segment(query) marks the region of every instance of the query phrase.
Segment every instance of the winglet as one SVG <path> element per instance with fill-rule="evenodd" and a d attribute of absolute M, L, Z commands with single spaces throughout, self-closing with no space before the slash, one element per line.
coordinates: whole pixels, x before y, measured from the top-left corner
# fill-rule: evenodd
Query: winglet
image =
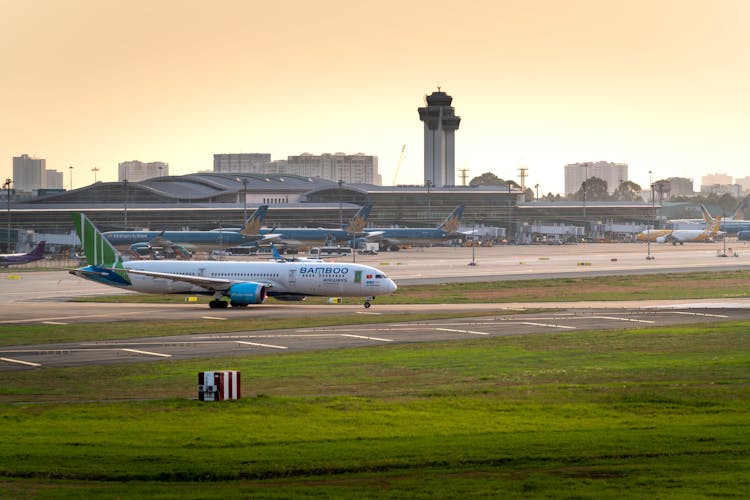
<path fill-rule="evenodd" d="M 122 263 L 122 257 L 110 242 L 94 225 L 83 213 L 73 212 L 71 215 L 76 231 L 78 235 L 88 263 L 90 265 L 119 269 L 123 268 Z"/>

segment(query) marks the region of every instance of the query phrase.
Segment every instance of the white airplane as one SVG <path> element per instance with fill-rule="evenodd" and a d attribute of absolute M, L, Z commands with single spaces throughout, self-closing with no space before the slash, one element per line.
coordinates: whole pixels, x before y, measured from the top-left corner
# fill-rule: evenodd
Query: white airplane
<path fill-rule="evenodd" d="M 673 230 L 669 233 L 657 239 L 657 242 L 662 242 L 682 245 L 686 242 L 713 241 L 714 237 L 724 233 L 719 231 L 721 224 L 721 216 L 717 216 L 716 218 L 712 218 L 707 224 L 706 228 L 702 230 L 698 229 L 683 229 Z"/>
<path fill-rule="evenodd" d="M 308 296 L 364 297 L 364 307 L 369 308 L 376 295 L 391 294 L 398 286 L 381 271 L 373 267 L 351 263 L 299 262 L 194 261 L 176 260 L 145 261 L 141 260 L 123 261 L 121 255 L 83 213 L 72 213 L 72 218 L 88 262 L 87 266 L 69 271 L 71 274 L 103 284 L 144 293 L 171 294 L 201 294 L 214 296 L 208 306 L 212 308 L 240 307 L 263 303 L 268 295 L 280 300 L 295 301 L 303 300 Z"/>

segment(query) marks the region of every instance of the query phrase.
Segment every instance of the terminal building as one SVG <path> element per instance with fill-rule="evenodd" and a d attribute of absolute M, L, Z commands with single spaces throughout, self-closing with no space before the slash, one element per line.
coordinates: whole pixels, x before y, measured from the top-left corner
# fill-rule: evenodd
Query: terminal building
<path fill-rule="evenodd" d="M 651 223 L 660 206 L 642 202 L 544 202 L 526 201 L 524 192 L 519 188 L 503 186 L 398 186 L 394 187 L 360 183 L 341 183 L 323 178 L 288 175 L 236 174 L 200 173 L 181 176 L 164 176 L 137 182 L 99 182 L 82 188 L 23 201 L 12 200 L 7 210 L 0 210 L 0 227 L 6 227 L 9 215 L 12 228 L 11 243 L 29 238 L 29 234 L 70 233 L 73 228 L 69 212 L 82 211 L 103 231 L 131 229 L 172 230 L 208 230 L 223 227 L 236 227 L 260 204 L 270 205 L 264 224 L 269 227 L 341 227 L 366 203 L 373 203 L 368 227 L 436 227 L 459 204 L 465 204 L 463 227 L 482 226 L 503 227 L 509 240 L 523 242 L 522 234 L 532 234 L 527 226 L 566 225 L 588 228 L 603 224 Z M 6 240 L 6 231 L 0 231 L 0 241 Z"/>

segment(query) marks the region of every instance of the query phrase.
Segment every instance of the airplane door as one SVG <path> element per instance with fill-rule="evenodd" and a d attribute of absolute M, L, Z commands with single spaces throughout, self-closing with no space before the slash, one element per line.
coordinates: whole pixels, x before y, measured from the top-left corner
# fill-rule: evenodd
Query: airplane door
<path fill-rule="evenodd" d="M 291 288 L 292 287 L 296 286 L 296 273 L 297 269 L 289 269 L 288 278 L 288 284 Z"/>

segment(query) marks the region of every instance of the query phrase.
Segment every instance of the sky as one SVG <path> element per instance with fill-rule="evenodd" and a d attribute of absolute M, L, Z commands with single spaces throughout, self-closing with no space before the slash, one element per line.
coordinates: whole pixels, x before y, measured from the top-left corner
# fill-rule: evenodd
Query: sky
<path fill-rule="evenodd" d="M 691 177 L 699 189 L 701 176 L 716 172 L 741 177 L 750 175 L 750 0 L 603 0 L 381 1 L 375 2 L 289 0 L 276 2 L 231 0 L 212 2 L 188 0 L 0 0 L 0 177 L 12 177 L 12 157 L 24 154 L 47 159 L 47 168 L 64 172 L 64 186 L 82 187 L 96 180 L 117 181 L 117 163 L 130 160 L 168 162 L 172 176 L 212 169 L 214 153 L 270 153 L 274 160 L 307 152 L 377 155 L 384 184 L 423 184 L 423 125 L 416 110 L 438 86 L 450 95 L 461 124 L 456 134 L 456 169 L 468 169 L 469 179 L 487 172 L 519 182 L 518 168 L 528 168 L 527 186 L 539 185 L 540 194 L 564 191 L 564 164 L 599 160 L 629 163 L 629 179 L 646 188 L 650 178 Z M 396 177 L 402 146 L 406 151 Z"/>

